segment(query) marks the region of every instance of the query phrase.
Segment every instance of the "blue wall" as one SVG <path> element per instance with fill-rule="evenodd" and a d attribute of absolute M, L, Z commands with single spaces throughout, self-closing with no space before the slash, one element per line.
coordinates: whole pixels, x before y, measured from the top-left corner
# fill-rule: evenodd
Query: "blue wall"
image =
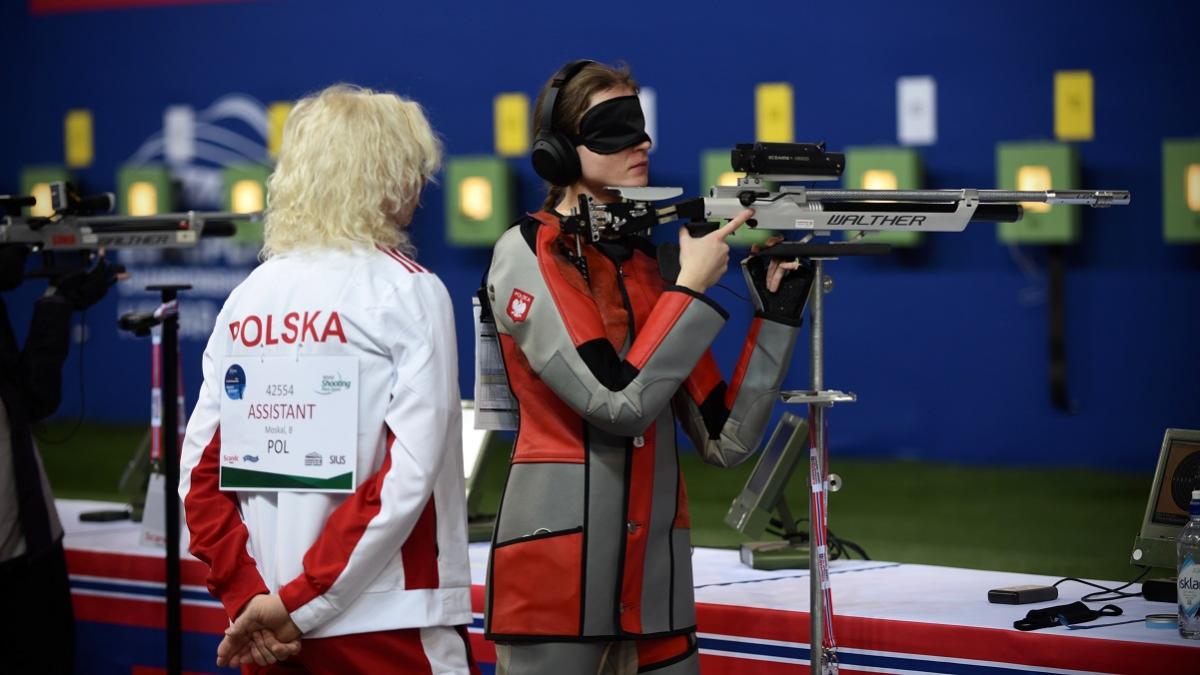
<path fill-rule="evenodd" d="M 1072 413 L 1053 410 L 1047 388 L 1047 315 L 1044 273 L 1027 276 L 988 224 L 929 238 L 922 251 L 883 259 L 832 263 L 837 288 L 828 298 L 826 385 L 858 393 L 861 403 L 836 409 L 830 421 L 834 454 L 916 457 L 967 462 L 1060 464 L 1145 469 L 1153 465 L 1164 426 L 1200 427 L 1200 247 L 1167 247 L 1161 235 L 1161 142 L 1164 137 L 1200 136 L 1199 42 L 1200 6 L 1194 3 L 891 3 L 628 3 L 532 5 L 291 0 L 231 3 L 34 16 L 19 2 L 0 8 L 7 57 L 1 71 L 0 193 L 15 190 L 21 165 L 62 162 L 62 119 L 68 108 L 89 107 L 95 115 L 96 163 L 80 175 L 92 189 L 114 189 L 115 171 L 161 123 L 165 106 L 183 103 L 202 109 L 225 93 L 241 92 L 265 102 L 293 99 L 338 80 L 395 90 L 423 102 L 452 155 L 492 153 L 491 98 L 500 91 L 535 91 L 560 62 L 581 56 L 630 63 L 641 82 L 657 89 L 659 138 L 652 160 L 653 183 L 697 189 L 700 150 L 752 139 L 754 84 L 782 80 L 795 85 L 797 140 L 827 140 L 831 148 L 895 141 L 895 79 L 904 75 L 933 75 L 938 85 L 938 143 L 922 149 L 929 187 L 994 187 L 994 148 L 998 141 L 1050 138 L 1053 131 L 1053 71 L 1089 68 L 1095 77 L 1095 141 L 1078 144 L 1085 186 L 1130 189 L 1132 206 L 1084 213 L 1084 237 L 1069 253 L 1067 271 L 1067 335 Z M 144 420 L 148 363 L 146 345 L 114 337 L 115 298 L 88 313 L 86 416 L 97 420 Z M 472 387 L 469 298 L 490 255 L 486 251 L 451 248 L 443 243 L 441 191 L 431 187 L 413 228 L 421 259 L 444 279 L 457 303 L 462 391 Z M 735 314 L 715 346 L 728 373 L 748 316 L 738 299 L 717 288 L 712 294 Z M 525 162 L 515 161 L 524 208 L 540 204 L 540 186 Z M 63 417 L 79 413 L 75 356 L 68 366 Z M 34 288 L 9 298 L 18 330 L 23 330 Z M 201 342 L 188 341 L 184 360 L 194 389 Z M 808 380 L 807 360 L 800 358 L 785 384 L 802 389 Z M 1021 250 L 1040 273 L 1045 259 L 1037 250 Z"/>

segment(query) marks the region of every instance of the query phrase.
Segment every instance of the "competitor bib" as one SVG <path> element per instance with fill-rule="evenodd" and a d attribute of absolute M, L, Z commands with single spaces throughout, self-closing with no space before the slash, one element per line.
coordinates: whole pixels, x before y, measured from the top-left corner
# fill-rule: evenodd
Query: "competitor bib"
<path fill-rule="evenodd" d="M 221 490 L 335 492 L 353 492 L 356 486 L 358 399 L 358 360 L 355 356 L 256 357 L 227 357 L 222 365 L 223 379 L 220 400 L 221 445 L 219 486 Z"/>

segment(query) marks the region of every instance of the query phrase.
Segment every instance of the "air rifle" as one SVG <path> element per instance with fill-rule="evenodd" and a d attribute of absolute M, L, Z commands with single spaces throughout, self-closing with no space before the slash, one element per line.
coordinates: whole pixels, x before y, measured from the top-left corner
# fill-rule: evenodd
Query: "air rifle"
<path fill-rule="evenodd" d="M 51 204 L 55 214 L 47 217 L 21 216 L 20 208 L 35 204 L 34 197 L 0 195 L 0 244 L 22 244 L 41 252 L 68 251 L 90 251 L 102 249 L 149 248 L 183 248 L 196 245 L 201 238 L 232 236 L 236 231 L 235 220 L 258 220 L 259 214 L 190 211 L 143 216 L 105 215 L 112 210 L 113 202 L 111 193 L 82 197 L 76 196 L 68 184 L 54 182 L 51 186 Z"/>
<path fill-rule="evenodd" d="M 1023 191 L 980 189 L 901 190 L 815 189 L 793 183 L 839 179 L 845 166 L 844 154 L 827 152 L 823 143 L 759 143 L 738 145 L 731 151 L 731 169 L 745 173 L 735 186 L 713 186 L 707 196 L 660 204 L 681 195 L 683 189 L 651 187 L 609 187 L 623 198 L 619 202 L 606 203 L 581 195 L 578 208 L 563 221 L 566 227 L 597 241 L 607 235 L 644 230 L 680 220 L 698 224 L 730 219 L 748 207 L 756 212 L 746 225 L 780 232 L 795 231 L 805 234 L 805 241 L 837 231 L 873 232 L 886 231 L 961 232 L 972 221 L 1015 222 L 1023 218 L 1022 202 L 1083 205 L 1099 208 L 1130 203 L 1130 192 L 1122 190 L 1067 190 Z M 772 255 L 796 255 L 785 248 L 775 247 L 766 251 Z"/>

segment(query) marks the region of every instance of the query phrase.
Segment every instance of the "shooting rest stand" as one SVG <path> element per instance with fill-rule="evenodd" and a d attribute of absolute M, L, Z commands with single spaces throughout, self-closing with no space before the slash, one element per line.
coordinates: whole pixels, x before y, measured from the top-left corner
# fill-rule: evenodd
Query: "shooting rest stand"
<path fill-rule="evenodd" d="M 808 257 L 813 261 L 814 275 L 809 305 L 810 338 L 811 389 L 807 390 L 781 392 L 781 400 L 786 404 L 810 405 L 811 413 L 808 423 L 815 442 L 810 478 L 826 487 L 820 498 L 825 499 L 828 493 L 829 472 L 826 460 L 825 416 L 827 409 L 837 403 L 855 402 L 855 394 L 824 389 L 824 334 L 823 295 L 833 290 L 832 279 L 824 274 L 824 261 L 843 256 L 868 255 L 880 255 L 890 252 L 889 247 L 872 244 L 791 244 L 787 251 L 801 257 Z M 823 530 L 819 538 L 811 535 L 818 527 L 825 528 L 825 521 L 813 513 L 810 505 L 809 531 L 812 545 L 808 547 L 808 567 L 810 571 L 810 672 L 816 675 L 827 671 L 824 664 L 828 664 L 831 672 L 837 672 L 836 653 L 823 646 L 824 624 L 822 575 L 817 572 L 823 569 L 816 544 L 827 539 Z M 794 557 L 800 548 L 773 554 L 780 557 L 786 554 Z M 780 510 L 781 515 L 787 510 L 785 504 Z"/>
<path fill-rule="evenodd" d="M 890 254 L 890 246 L 876 243 L 792 243 L 784 242 L 771 249 L 772 253 L 784 257 L 796 256 L 812 260 L 814 264 L 814 277 L 809 306 L 811 339 L 812 389 L 781 392 L 781 400 L 786 404 L 812 405 L 813 419 L 808 421 L 817 438 L 817 447 L 824 447 L 824 410 L 838 403 L 856 402 L 856 394 L 833 390 L 823 390 L 823 295 L 832 291 L 832 279 L 824 274 L 823 261 L 845 256 L 870 256 Z M 743 564 L 760 570 L 801 569 L 815 569 L 815 551 L 809 548 L 810 534 L 801 530 L 782 495 L 774 508 L 777 516 L 771 523 L 782 529 L 782 540 L 744 542 L 740 548 L 740 558 Z M 828 469 L 820 457 L 820 470 L 823 482 L 828 482 Z M 787 473 L 792 474 L 796 467 L 790 467 Z"/>

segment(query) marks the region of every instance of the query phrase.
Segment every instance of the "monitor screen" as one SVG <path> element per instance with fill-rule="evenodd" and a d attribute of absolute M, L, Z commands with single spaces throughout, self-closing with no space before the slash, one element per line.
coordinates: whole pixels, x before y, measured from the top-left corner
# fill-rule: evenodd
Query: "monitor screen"
<path fill-rule="evenodd" d="M 725 521 L 728 525 L 752 538 L 760 537 L 769 525 L 779 504 L 784 498 L 784 490 L 792 473 L 802 464 L 802 458 L 806 456 L 807 422 L 802 418 L 785 412 L 760 452 L 759 459 L 751 475 L 726 514 Z"/>
<path fill-rule="evenodd" d="M 1170 569 L 1176 565 L 1175 541 L 1181 529 L 1187 522 L 1191 490 L 1200 489 L 1200 430 L 1167 428 L 1159 452 L 1159 459 L 1148 497 L 1141 528 L 1135 539 L 1130 561 L 1134 565 Z"/>
<path fill-rule="evenodd" d="M 1200 442 L 1176 439 L 1172 438 L 1169 443 L 1164 469 L 1158 478 L 1157 492 L 1151 521 L 1162 525 L 1181 526 L 1187 524 L 1191 490 L 1200 489 Z"/>
<path fill-rule="evenodd" d="M 756 495 L 761 495 L 774 470 L 793 437 L 798 422 L 802 421 L 802 418 L 785 416 L 770 438 L 768 444 L 763 450 L 757 465 L 746 485 L 745 490 Z"/>

